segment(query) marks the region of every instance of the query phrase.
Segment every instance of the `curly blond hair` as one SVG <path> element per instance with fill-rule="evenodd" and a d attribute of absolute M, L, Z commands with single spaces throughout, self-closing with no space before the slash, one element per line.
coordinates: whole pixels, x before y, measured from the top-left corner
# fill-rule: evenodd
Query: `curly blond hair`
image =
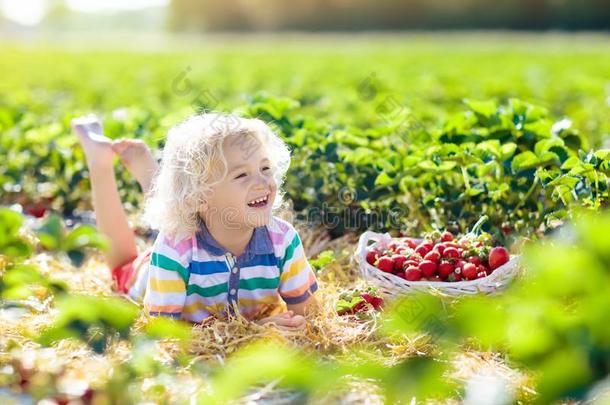
<path fill-rule="evenodd" d="M 284 207 L 284 192 L 282 187 L 291 159 L 290 151 L 285 143 L 269 126 L 259 119 L 249 119 L 230 114 L 207 113 L 191 117 L 169 130 L 161 161 L 160 168 L 154 179 L 152 189 L 146 197 L 144 218 L 153 228 L 173 238 L 189 237 L 197 232 L 199 224 L 199 213 L 203 202 L 213 186 L 222 180 L 227 174 L 227 164 L 222 147 L 224 139 L 230 136 L 243 135 L 254 135 L 268 151 L 271 167 L 277 186 L 277 196 L 272 207 L 274 211 Z"/>

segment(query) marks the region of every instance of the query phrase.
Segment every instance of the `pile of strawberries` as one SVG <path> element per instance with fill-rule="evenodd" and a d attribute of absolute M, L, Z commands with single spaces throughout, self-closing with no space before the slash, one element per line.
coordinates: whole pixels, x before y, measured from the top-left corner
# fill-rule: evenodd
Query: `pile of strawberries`
<path fill-rule="evenodd" d="M 503 246 L 492 248 L 484 243 L 484 238 L 471 235 L 466 235 L 458 239 L 449 231 L 432 233 L 422 240 L 406 237 L 394 238 L 385 249 L 370 248 L 367 252 L 366 259 L 368 263 L 385 272 L 390 273 L 409 281 L 446 281 L 453 282 L 478 279 L 488 276 L 496 269 L 509 261 L 509 253 Z"/>

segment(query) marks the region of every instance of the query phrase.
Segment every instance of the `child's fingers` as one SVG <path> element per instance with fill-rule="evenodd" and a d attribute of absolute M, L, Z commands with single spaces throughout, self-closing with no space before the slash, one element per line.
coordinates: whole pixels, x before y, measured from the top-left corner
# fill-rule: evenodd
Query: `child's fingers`
<path fill-rule="evenodd" d="M 297 327 L 303 325 L 305 322 L 305 318 L 301 315 L 295 315 L 292 319 L 291 318 L 292 326 Z"/>

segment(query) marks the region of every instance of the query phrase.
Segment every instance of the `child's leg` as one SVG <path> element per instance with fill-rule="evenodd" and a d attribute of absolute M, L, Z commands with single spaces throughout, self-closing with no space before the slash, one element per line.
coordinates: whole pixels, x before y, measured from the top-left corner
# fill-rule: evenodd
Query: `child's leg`
<path fill-rule="evenodd" d="M 133 232 L 130 228 L 119 195 L 113 167 L 113 157 L 114 153 L 111 140 L 103 136 L 101 125 L 95 117 L 84 117 L 72 121 L 72 127 L 78 136 L 84 151 L 89 169 L 93 203 L 98 229 L 109 239 L 110 245 L 106 254 L 107 263 L 111 269 L 122 265 L 136 257 L 138 253 Z M 148 188 L 152 177 L 148 179 L 144 178 L 141 180 L 148 180 Z"/>
<path fill-rule="evenodd" d="M 112 147 L 113 151 L 119 156 L 122 162 L 139 183 L 145 195 L 147 195 L 151 188 L 154 175 L 159 167 L 150 150 L 146 144 L 142 140 L 128 139 L 121 139 L 113 142 Z"/>

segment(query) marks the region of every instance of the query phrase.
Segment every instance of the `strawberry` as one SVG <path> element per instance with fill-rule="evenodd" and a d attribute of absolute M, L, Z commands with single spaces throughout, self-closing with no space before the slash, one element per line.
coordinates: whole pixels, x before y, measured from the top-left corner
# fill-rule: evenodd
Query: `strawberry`
<path fill-rule="evenodd" d="M 455 264 L 455 268 L 461 270 L 463 269 L 463 267 L 467 262 L 463 260 L 458 260 Z"/>
<path fill-rule="evenodd" d="M 443 253 L 443 257 L 446 258 L 452 258 L 456 259 L 460 258 L 460 255 L 457 249 L 452 247 L 446 247 Z"/>
<path fill-rule="evenodd" d="M 425 260 L 420 263 L 418 267 L 421 272 L 422 277 L 430 277 L 434 275 L 437 269 L 437 265 L 436 263 L 429 260 Z"/>
<path fill-rule="evenodd" d="M 433 246 L 431 243 L 426 242 L 422 242 L 421 244 L 416 247 L 415 252 L 419 254 L 420 256 L 424 257 L 427 253 L 431 251 Z"/>
<path fill-rule="evenodd" d="M 371 304 L 375 310 L 380 310 L 384 302 L 383 298 L 374 296 L 367 293 L 362 293 L 360 296 L 369 304 Z"/>
<path fill-rule="evenodd" d="M 378 259 L 378 260 L 376 265 L 378 269 L 382 270 L 382 271 L 390 273 L 392 272 L 394 268 L 394 264 L 392 258 L 387 256 L 383 256 Z"/>
<path fill-rule="evenodd" d="M 457 243 L 451 242 L 442 242 L 442 245 L 444 245 L 446 250 L 446 248 L 454 248 L 456 249 L 460 247 Z"/>
<path fill-rule="evenodd" d="M 441 241 L 446 242 L 448 242 L 453 241 L 454 237 L 452 233 L 448 231 L 446 231 L 442 233 L 441 237 Z"/>
<path fill-rule="evenodd" d="M 418 267 L 419 263 L 419 261 L 412 259 L 408 259 L 408 260 L 404 262 L 403 266 L 403 270 L 407 270 L 405 269 L 411 266 Z"/>
<path fill-rule="evenodd" d="M 438 251 L 441 256 L 443 255 L 445 248 L 446 247 L 442 244 L 437 244 L 434 248 L 434 250 Z"/>
<path fill-rule="evenodd" d="M 409 281 L 418 281 L 421 279 L 422 275 L 420 270 L 416 267 L 409 267 L 405 272 L 405 279 Z"/>
<path fill-rule="evenodd" d="M 477 256 L 472 256 L 468 258 L 468 262 L 473 264 L 477 266 L 479 266 L 481 263 L 481 259 Z"/>
<path fill-rule="evenodd" d="M 477 278 L 477 266 L 472 263 L 467 263 L 463 266 L 462 273 L 463 277 L 464 277 L 469 280 L 473 280 L 473 279 Z"/>
<path fill-rule="evenodd" d="M 27 214 L 32 216 L 36 218 L 42 218 L 45 214 L 47 211 L 47 207 L 45 206 L 41 203 L 33 203 L 35 204 L 27 205 L 25 206 L 24 211 Z"/>
<path fill-rule="evenodd" d="M 407 261 L 407 257 L 399 254 L 392 257 L 393 265 L 394 272 L 399 272 L 403 271 L 403 266 L 406 261 Z"/>
<path fill-rule="evenodd" d="M 405 240 L 407 244 L 411 249 L 415 249 L 418 245 L 417 241 L 412 238 L 408 238 Z"/>
<path fill-rule="evenodd" d="M 393 241 L 388 244 L 388 249 L 392 251 L 392 252 L 396 252 L 400 245 L 396 242 Z"/>
<path fill-rule="evenodd" d="M 483 272 L 487 275 L 491 274 L 494 271 L 485 266 L 485 265 L 482 264 L 478 266 L 478 272 Z"/>
<path fill-rule="evenodd" d="M 397 248 L 396 253 L 404 255 L 404 254 L 408 253 L 408 248 L 404 246 L 401 246 Z"/>
<path fill-rule="evenodd" d="M 476 274 L 478 275 L 477 276 L 476 278 L 478 279 L 486 277 L 488 275 L 484 272 L 480 272 Z"/>
<path fill-rule="evenodd" d="M 437 264 L 440 259 L 441 255 L 440 254 L 437 250 L 433 250 L 429 252 L 424 256 L 424 260 L 428 260 Z"/>
<path fill-rule="evenodd" d="M 363 300 L 354 305 L 351 310 L 346 313 L 353 314 L 355 314 L 360 312 L 364 312 L 366 310 L 367 306 L 367 305 L 366 301 Z"/>
<path fill-rule="evenodd" d="M 461 272 L 457 271 L 460 269 L 457 269 L 447 277 L 447 281 L 454 282 L 460 281 L 462 280 L 462 276 Z"/>
<path fill-rule="evenodd" d="M 446 261 L 441 261 L 439 265 L 438 266 L 438 271 L 439 275 L 442 279 L 446 279 L 454 270 L 454 267 L 450 262 Z"/>
<path fill-rule="evenodd" d="M 366 255 L 366 260 L 369 264 L 374 265 L 378 258 L 380 254 L 377 250 L 369 250 Z"/>
<path fill-rule="evenodd" d="M 488 260 L 491 271 L 496 269 L 509 261 L 509 254 L 507 250 L 503 247 L 495 247 L 490 251 Z"/>

